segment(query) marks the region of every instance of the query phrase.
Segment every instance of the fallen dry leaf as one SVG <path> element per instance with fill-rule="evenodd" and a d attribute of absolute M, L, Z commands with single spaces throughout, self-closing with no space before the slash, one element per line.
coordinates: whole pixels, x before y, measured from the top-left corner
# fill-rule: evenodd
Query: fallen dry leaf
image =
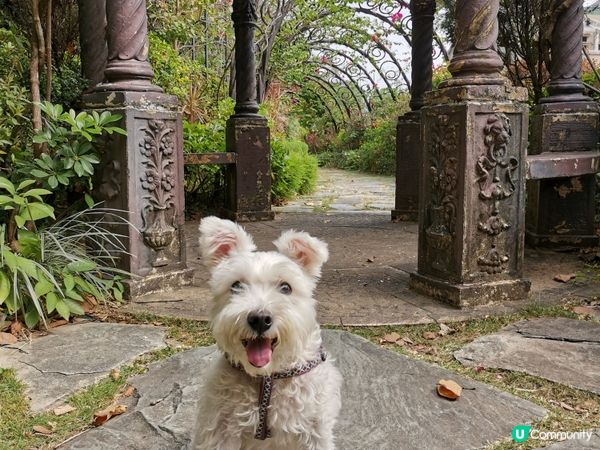
<path fill-rule="evenodd" d="M 52 421 L 48 421 L 47 424 L 50 428 L 51 431 L 55 431 L 57 426 L 57 422 Z"/>
<path fill-rule="evenodd" d="M 424 332 L 423 334 L 423 338 L 429 340 L 433 340 L 437 338 L 438 336 L 439 335 L 435 332 Z"/>
<path fill-rule="evenodd" d="M 483 371 L 484 370 L 485 370 L 484 366 L 480 365 L 478 365 L 474 367 L 474 371 L 477 373 L 479 373 Z"/>
<path fill-rule="evenodd" d="M 122 395 L 125 397 L 130 397 L 134 394 L 135 390 L 136 389 L 132 386 L 128 386 L 126 390 L 124 391 Z"/>
<path fill-rule="evenodd" d="M 383 342 L 388 343 L 395 343 L 402 338 L 401 337 L 397 332 L 391 332 L 393 333 L 385 334 L 381 340 L 382 344 Z"/>
<path fill-rule="evenodd" d="M 558 274 L 553 277 L 554 281 L 565 283 L 576 277 L 576 275 L 574 274 Z"/>
<path fill-rule="evenodd" d="M 48 435 L 52 434 L 52 431 L 44 426 L 40 425 L 34 425 L 32 428 L 34 432 L 39 434 Z"/>
<path fill-rule="evenodd" d="M 59 327 L 65 325 L 69 323 L 67 320 L 61 319 L 62 320 L 57 320 L 50 323 L 48 327 L 49 328 L 54 328 Z"/>
<path fill-rule="evenodd" d="M 459 398 L 462 392 L 462 387 L 455 382 L 451 380 L 445 380 L 441 379 L 443 380 L 438 381 L 437 387 L 437 391 L 438 395 L 451 400 L 455 400 Z"/>
<path fill-rule="evenodd" d="M 560 404 L 560 406 L 564 409 L 568 411 L 574 411 L 574 408 L 568 404 L 564 402 L 561 401 Z"/>
<path fill-rule="evenodd" d="M 15 321 L 11 324 L 10 328 L 10 332 L 15 336 L 18 336 L 21 331 L 23 330 L 23 326 L 21 322 L 17 321 Z"/>
<path fill-rule="evenodd" d="M 0 332 L 0 345 L 8 345 L 13 344 L 17 342 L 17 338 L 12 334 L 10 333 Z"/>
<path fill-rule="evenodd" d="M 53 412 L 56 416 L 60 416 L 76 410 L 76 408 L 68 404 L 65 404 L 54 409 Z"/>
<path fill-rule="evenodd" d="M 454 333 L 455 331 L 454 329 L 446 325 L 447 324 L 440 323 L 439 326 L 440 326 L 440 330 L 438 331 L 438 335 L 443 336 L 445 336 Z"/>
<path fill-rule="evenodd" d="M 118 380 L 120 376 L 120 369 L 117 368 L 113 368 L 110 373 L 110 376 L 112 380 Z"/>
<path fill-rule="evenodd" d="M 406 337 L 402 337 L 399 341 L 395 342 L 398 344 L 401 345 L 414 345 L 415 343 L 410 338 Z"/>
<path fill-rule="evenodd" d="M 591 306 L 577 306 L 579 307 L 574 307 L 572 310 L 573 312 L 579 315 L 600 316 L 600 308 Z"/>
<path fill-rule="evenodd" d="M 120 404 L 116 405 L 112 405 L 105 409 L 94 413 L 93 425 L 98 426 L 102 425 L 111 418 L 115 416 L 123 414 L 127 411 L 127 406 Z"/>

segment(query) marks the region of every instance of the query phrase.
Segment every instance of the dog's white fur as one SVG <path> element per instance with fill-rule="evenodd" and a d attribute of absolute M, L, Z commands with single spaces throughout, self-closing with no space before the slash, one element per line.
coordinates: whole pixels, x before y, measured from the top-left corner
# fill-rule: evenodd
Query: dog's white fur
<path fill-rule="evenodd" d="M 286 231 L 274 242 L 279 252 L 256 252 L 252 238 L 236 223 L 208 216 L 200 224 L 200 248 L 204 262 L 211 271 L 210 287 L 215 298 L 211 316 L 212 329 L 218 348 L 225 354 L 220 355 L 209 370 L 201 393 L 200 410 L 194 449 L 199 450 L 331 450 L 335 448 L 333 430 L 341 405 L 340 392 L 342 380 L 340 373 L 329 359 L 304 375 L 275 380 L 268 415 L 268 424 L 272 437 L 265 440 L 255 440 L 254 435 L 258 420 L 259 377 L 271 374 L 314 359 L 318 356 L 321 343 L 320 329 L 317 321 L 313 292 L 323 264 L 328 258 L 328 249 L 325 243 L 303 232 Z M 272 318 L 272 326 L 264 333 L 268 338 L 278 338 L 270 362 L 260 369 L 250 364 L 241 340 L 256 337 L 247 320 L 249 313 L 268 313 Z M 293 290 L 288 295 L 279 291 L 282 282 L 288 283 Z M 224 355 L 243 367 L 246 373 L 232 367 Z M 232 289 L 232 285 L 239 281 L 242 287 Z"/>

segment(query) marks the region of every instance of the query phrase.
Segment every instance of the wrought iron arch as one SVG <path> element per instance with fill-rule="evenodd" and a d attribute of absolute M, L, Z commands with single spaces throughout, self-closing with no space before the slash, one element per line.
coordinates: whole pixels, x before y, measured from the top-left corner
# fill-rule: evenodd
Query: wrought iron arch
<path fill-rule="evenodd" d="M 346 111 L 346 115 L 348 119 L 352 116 L 350 108 L 342 97 L 337 95 L 335 88 L 330 84 L 330 82 L 319 77 L 312 75 L 308 75 L 305 77 L 312 81 L 316 84 L 333 99 L 337 106 L 340 111 L 343 119 L 344 115 L 344 110 Z M 344 109 L 340 104 L 340 100 L 344 107 Z"/>

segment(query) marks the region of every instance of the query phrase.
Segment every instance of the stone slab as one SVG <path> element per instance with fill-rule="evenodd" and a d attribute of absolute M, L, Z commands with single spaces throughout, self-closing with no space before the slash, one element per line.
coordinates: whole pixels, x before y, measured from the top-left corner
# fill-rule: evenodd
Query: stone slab
<path fill-rule="evenodd" d="M 380 450 L 404 450 L 419 448 L 431 450 L 461 450 L 482 448 L 491 442 L 509 437 L 515 423 L 530 423 L 546 415 L 544 408 L 469 379 L 458 376 L 432 364 L 414 360 L 374 345 L 362 338 L 346 332 L 325 330 L 323 334 L 326 348 L 335 360 L 344 377 L 342 412 L 336 430 L 337 448 L 341 450 L 362 450 L 369 448 Z M 198 388 L 203 372 L 210 361 L 216 354 L 213 346 L 181 353 L 167 360 L 151 365 L 148 372 L 131 380 L 131 384 L 137 388 L 137 402 L 130 412 L 82 435 L 60 448 L 64 450 L 98 450 L 115 448 L 135 450 L 187 449 L 192 438 L 198 399 Z M 468 388 L 457 402 L 452 402 L 438 397 L 434 389 L 439 378 L 451 378 Z"/>
<path fill-rule="evenodd" d="M 589 440 L 587 438 L 581 439 L 574 439 L 562 441 L 543 448 L 544 450 L 596 450 L 600 449 L 600 430 L 592 430 L 593 434 Z M 535 450 L 541 450 L 542 448 L 539 448 Z"/>
<path fill-rule="evenodd" d="M 125 364 L 141 355 L 165 346 L 163 329 L 153 326 L 90 322 L 54 328 L 48 335 L 34 339 L 29 343 L 18 343 L 11 346 L 0 347 L 0 367 L 16 369 L 18 379 L 27 385 L 26 393 L 30 400 L 31 410 L 36 411 L 47 409 L 61 403 L 72 394 L 91 385 L 109 374 L 112 369 Z"/>
<path fill-rule="evenodd" d="M 469 366 L 481 365 L 488 368 L 497 368 L 527 373 L 576 388 L 600 394 L 600 323 L 561 318 L 546 318 L 518 322 L 507 327 L 497 333 L 480 337 L 454 354 L 455 358 L 464 365 Z"/>

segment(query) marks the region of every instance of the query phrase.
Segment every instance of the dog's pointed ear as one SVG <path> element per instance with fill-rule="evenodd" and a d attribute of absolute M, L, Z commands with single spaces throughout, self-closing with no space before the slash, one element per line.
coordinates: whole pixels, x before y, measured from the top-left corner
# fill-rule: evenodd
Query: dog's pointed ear
<path fill-rule="evenodd" d="M 293 260 L 303 268 L 307 273 L 316 278 L 320 276 L 322 265 L 328 260 L 329 256 L 328 247 L 326 243 L 304 232 L 298 232 L 290 230 L 283 233 L 274 243 L 279 252 Z"/>
<path fill-rule="evenodd" d="M 250 235 L 248 235 L 242 227 L 232 221 L 220 219 L 213 216 L 202 219 L 199 228 L 200 235 L 199 242 L 200 249 L 204 264 L 209 268 L 216 266 L 219 262 L 233 254 L 254 251 L 256 248 Z"/>

